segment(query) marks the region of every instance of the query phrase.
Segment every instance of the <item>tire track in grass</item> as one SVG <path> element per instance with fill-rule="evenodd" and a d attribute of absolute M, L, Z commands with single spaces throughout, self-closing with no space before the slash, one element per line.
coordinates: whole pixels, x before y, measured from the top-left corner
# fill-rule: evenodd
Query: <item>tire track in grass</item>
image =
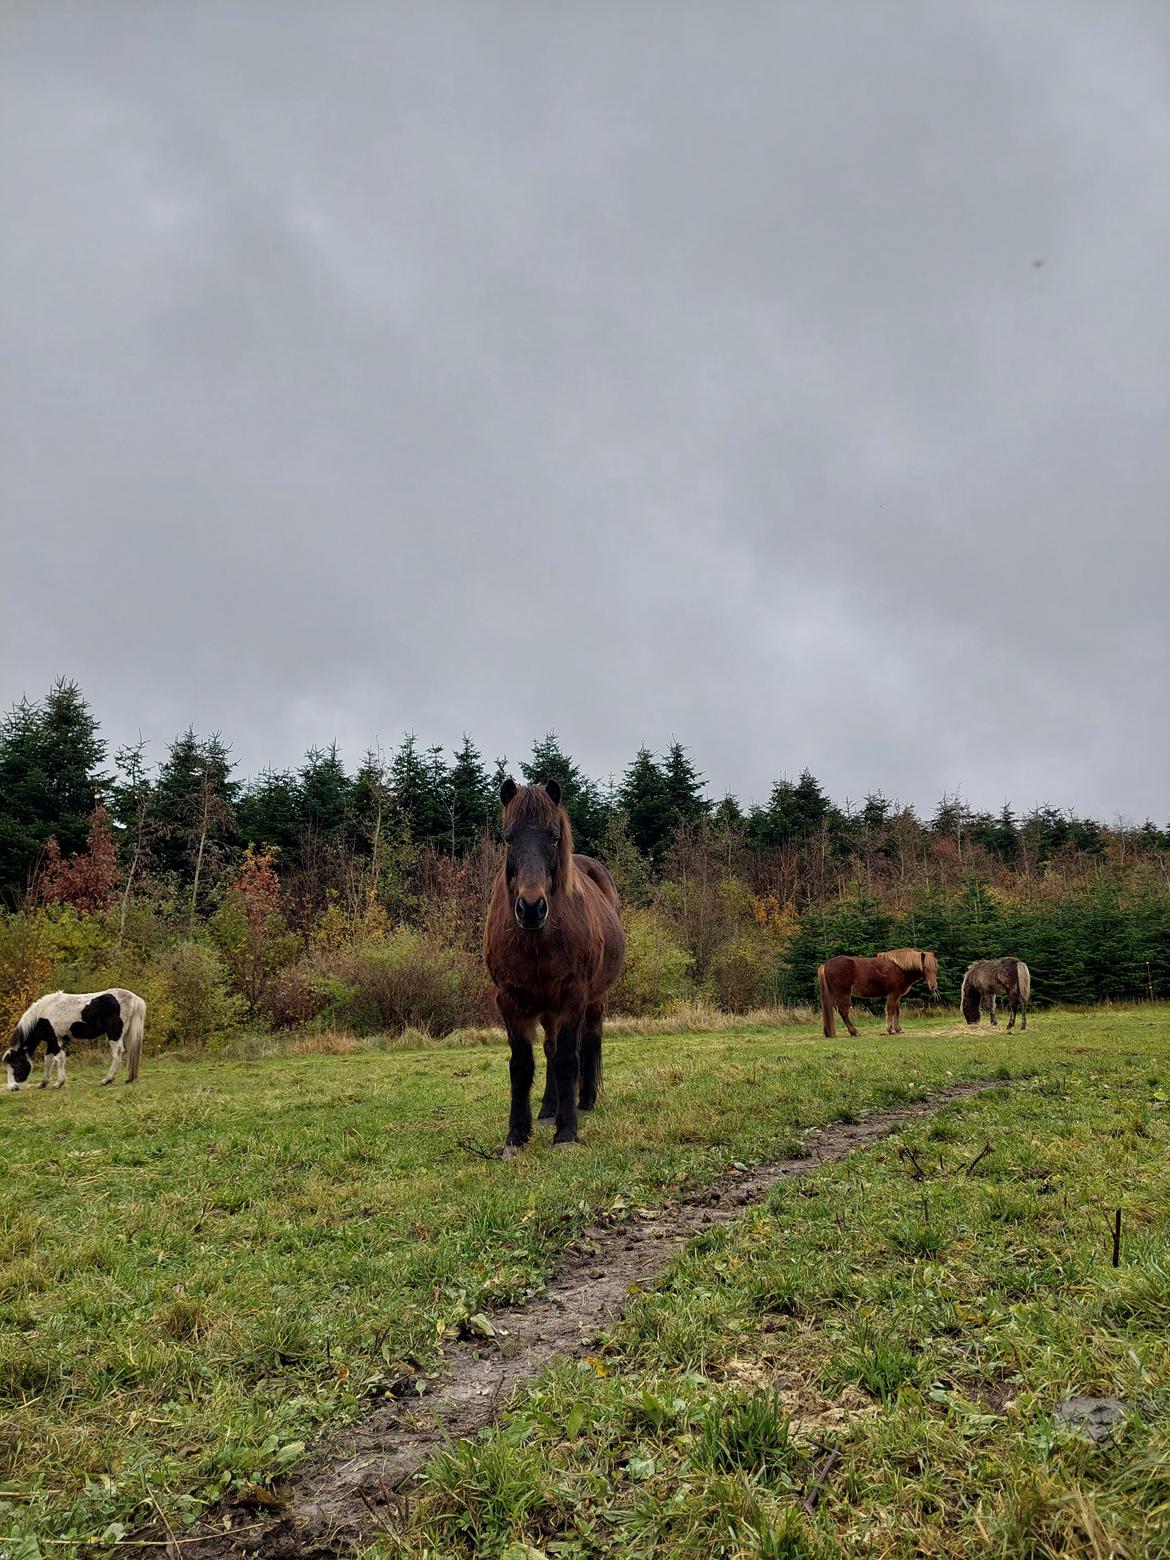
<path fill-rule="evenodd" d="M 277 1493 L 282 1509 L 268 1518 L 226 1507 L 177 1542 L 168 1532 L 141 1533 L 116 1548 L 142 1555 L 146 1544 L 187 1560 L 333 1560 L 392 1531 L 397 1493 L 445 1440 L 469 1436 L 493 1421 L 506 1399 L 558 1359 L 584 1356 L 596 1345 L 598 1333 L 622 1314 L 632 1290 L 650 1285 L 692 1236 L 727 1224 L 783 1180 L 797 1178 L 881 1140 L 907 1122 L 928 1115 L 949 1102 L 1009 1086 L 997 1079 L 946 1086 L 921 1100 L 873 1112 L 855 1122 L 826 1124 L 803 1135 L 805 1154 L 726 1177 L 704 1191 L 649 1212 L 637 1211 L 626 1224 L 588 1226 L 577 1238 L 544 1290 L 524 1303 L 490 1313 L 491 1336 L 452 1343 L 438 1369 L 428 1377 L 426 1395 L 392 1400 L 350 1427 L 323 1440 L 315 1457 Z"/>

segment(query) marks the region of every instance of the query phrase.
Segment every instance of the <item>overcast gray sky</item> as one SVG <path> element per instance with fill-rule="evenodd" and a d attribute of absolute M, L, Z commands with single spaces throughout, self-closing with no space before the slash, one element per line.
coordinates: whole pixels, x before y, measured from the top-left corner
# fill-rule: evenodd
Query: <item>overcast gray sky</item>
<path fill-rule="evenodd" d="M 598 776 L 678 736 L 718 791 L 763 797 L 776 774 L 810 767 L 840 801 L 876 787 L 926 809 L 957 786 L 977 805 L 1049 801 L 1105 816 L 1170 817 L 1170 5 L 1030 0 L 498 4 L 7 4 L 0 20 L 0 507 L 3 530 L 0 699 L 42 695 L 57 673 L 80 679 L 113 743 L 144 733 L 156 758 L 181 726 L 223 730 L 246 774 L 336 738 L 352 762 L 372 739 L 456 743 L 467 729 L 487 754 L 519 758 L 549 728 Z"/>

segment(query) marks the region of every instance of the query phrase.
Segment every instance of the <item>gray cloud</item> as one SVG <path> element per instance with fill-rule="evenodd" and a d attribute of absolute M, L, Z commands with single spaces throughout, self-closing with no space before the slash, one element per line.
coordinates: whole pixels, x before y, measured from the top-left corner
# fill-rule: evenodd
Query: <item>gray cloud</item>
<path fill-rule="evenodd" d="M 0 695 L 39 694 L 58 671 L 80 677 L 113 740 L 221 728 L 247 771 L 336 736 L 352 759 L 374 736 L 455 742 L 465 728 L 490 752 L 520 756 L 549 727 L 596 773 L 621 767 L 638 744 L 686 740 L 714 786 L 752 796 L 807 763 L 839 798 L 878 787 L 925 807 L 958 785 L 979 805 L 1047 800 L 1104 815 L 1170 816 L 1170 735 L 1155 715 L 1170 673 L 1168 481 L 1170 389 L 1170 15 L 1159 5 L 640 4 L 629 6 L 9 6 L 0 58 L 0 500 L 4 517 Z"/>

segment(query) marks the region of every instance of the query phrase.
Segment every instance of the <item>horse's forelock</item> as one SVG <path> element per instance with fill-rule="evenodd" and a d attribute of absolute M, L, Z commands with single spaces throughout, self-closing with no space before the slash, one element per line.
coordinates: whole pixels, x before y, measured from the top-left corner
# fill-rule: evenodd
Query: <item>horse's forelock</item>
<path fill-rule="evenodd" d="M 531 827 L 557 830 L 559 834 L 557 869 L 557 880 L 561 893 L 575 894 L 580 890 L 574 860 L 574 846 L 570 820 L 563 806 L 552 798 L 542 785 L 519 787 L 514 797 L 503 807 L 503 820 L 505 829 L 510 826 Z"/>

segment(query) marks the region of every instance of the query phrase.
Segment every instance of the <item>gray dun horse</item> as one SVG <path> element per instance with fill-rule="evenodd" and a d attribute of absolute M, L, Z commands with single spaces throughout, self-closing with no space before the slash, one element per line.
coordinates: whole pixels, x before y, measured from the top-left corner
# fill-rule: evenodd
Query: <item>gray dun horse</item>
<path fill-rule="evenodd" d="M 47 1087 L 53 1072 L 57 1089 L 65 1085 L 66 1049 L 70 1040 L 108 1038 L 111 1050 L 111 1062 L 102 1084 L 112 1084 L 124 1056 L 127 1070 L 126 1083 L 133 1083 L 138 1077 L 144 1034 L 146 1003 L 139 995 L 120 987 L 97 993 L 73 994 L 58 992 L 44 996 L 29 1006 L 19 1019 L 10 1043 L 0 1060 L 7 1069 L 8 1091 L 15 1091 L 30 1077 L 37 1048 L 44 1043 L 44 1076 L 38 1087 Z"/>
<path fill-rule="evenodd" d="M 1022 1013 L 1021 1033 L 1027 1028 L 1027 1006 L 1030 996 L 1030 970 L 1023 961 L 1009 956 L 1000 959 L 975 961 L 966 970 L 962 983 L 960 1003 L 963 1015 L 969 1025 L 979 1022 L 983 1006 L 987 1007 L 992 1025 L 997 1027 L 996 997 L 1005 997 L 1010 1005 L 1009 1033 L 1013 1029 L 1018 1011 Z"/>

